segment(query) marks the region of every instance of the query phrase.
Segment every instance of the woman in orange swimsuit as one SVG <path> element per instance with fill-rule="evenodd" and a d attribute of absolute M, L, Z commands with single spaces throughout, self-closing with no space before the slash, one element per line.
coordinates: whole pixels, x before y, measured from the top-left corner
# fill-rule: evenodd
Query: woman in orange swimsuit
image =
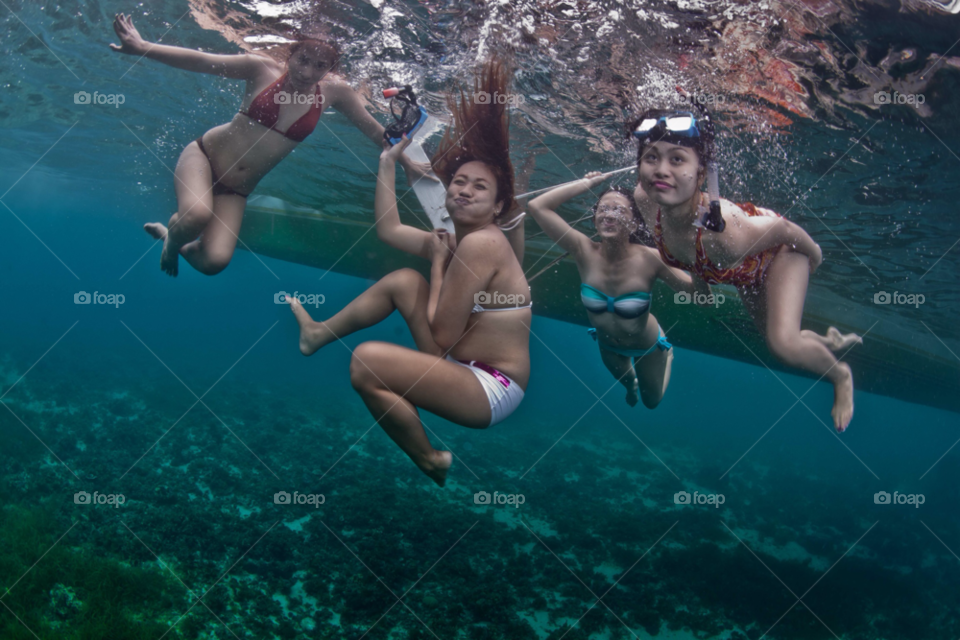
<path fill-rule="evenodd" d="M 293 44 L 286 64 L 257 54 L 221 55 L 146 42 L 140 35 L 128 15 L 117 14 L 113 26 L 122 44 L 110 44 L 113 51 L 149 58 L 177 68 L 247 81 L 243 106 L 230 122 L 214 127 L 186 146 L 181 154 L 174 173 L 178 208 L 166 225 L 151 222 L 143 227 L 153 237 L 164 242 L 160 268 L 171 276 L 178 275 L 178 257 L 182 255 L 197 271 L 207 275 L 216 275 L 229 264 L 237 242 L 247 198 L 258 182 L 314 130 L 323 110 L 329 105 L 343 114 L 379 148 L 382 142 L 384 128 L 367 112 L 355 91 L 343 81 L 327 79 L 327 74 L 336 69 L 341 54 L 333 43 L 307 38 Z M 411 182 L 427 175 L 430 164 L 413 162 L 404 156 L 400 159 Z"/>
<path fill-rule="evenodd" d="M 697 116 L 690 112 L 648 111 L 628 128 L 641 141 L 638 153 L 638 185 L 634 195 L 638 203 L 648 204 L 648 198 L 658 205 L 655 219 L 649 220 L 660 255 L 667 265 L 688 270 L 709 284 L 734 284 L 771 352 L 782 362 L 833 382 L 835 397 L 832 413 L 836 430 L 845 431 L 854 412 L 852 373 L 850 367 L 833 355 L 862 341 L 856 334 L 843 335 L 832 326 L 824 336 L 800 328 L 809 276 L 823 260 L 820 248 L 802 228 L 771 211 L 748 204 L 738 205 L 725 200 L 721 202 L 721 225 L 726 222 L 724 231 L 713 231 L 696 225 L 707 203 L 701 189 L 713 151 L 712 133 L 708 127 L 697 127 Z M 653 207 L 640 206 L 642 212 L 651 218 Z"/>

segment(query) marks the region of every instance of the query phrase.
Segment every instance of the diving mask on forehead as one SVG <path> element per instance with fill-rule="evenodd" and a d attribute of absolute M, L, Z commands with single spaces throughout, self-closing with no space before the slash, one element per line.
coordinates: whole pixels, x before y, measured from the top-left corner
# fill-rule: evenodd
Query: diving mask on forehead
<path fill-rule="evenodd" d="M 676 112 L 656 118 L 647 118 L 640 122 L 633 134 L 636 138 L 642 141 L 649 139 L 657 140 L 674 138 L 687 139 L 700 137 L 700 132 L 697 123 L 697 117 L 691 112 Z"/>

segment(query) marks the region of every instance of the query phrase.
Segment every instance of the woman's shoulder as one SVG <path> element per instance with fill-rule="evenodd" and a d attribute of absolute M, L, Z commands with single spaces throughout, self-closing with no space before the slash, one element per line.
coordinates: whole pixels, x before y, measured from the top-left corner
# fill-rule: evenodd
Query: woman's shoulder
<path fill-rule="evenodd" d="M 285 65 L 281 63 L 274 58 L 262 53 L 248 51 L 239 55 L 245 55 L 248 61 L 253 64 L 253 68 L 257 73 L 257 75 L 268 75 L 272 81 L 281 76 L 286 70 Z"/>

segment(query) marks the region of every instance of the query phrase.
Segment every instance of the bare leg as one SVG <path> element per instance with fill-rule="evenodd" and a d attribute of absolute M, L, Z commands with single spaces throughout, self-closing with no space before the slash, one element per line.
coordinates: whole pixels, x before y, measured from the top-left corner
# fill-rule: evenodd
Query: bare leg
<path fill-rule="evenodd" d="M 178 204 L 178 211 L 172 215 L 166 227 L 158 223 L 147 224 L 144 228 L 152 237 L 165 239 L 161 256 L 161 269 L 172 276 L 178 275 L 178 259 L 181 248 L 188 243 L 198 238 L 213 217 L 212 171 L 208 160 L 195 141 L 187 145 L 179 158 L 175 171 L 175 186 Z"/>
<path fill-rule="evenodd" d="M 600 354 L 603 361 L 608 369 L 613 375 L 627 390 L 625 401 L 631 407 L 636 405 L 639 399 L 639 393 L 637 376 L 632 366 L 631 358 L 607 350 L 600 346 Z"/>
<path fill-rule="evenodd" d="M 674 352 L 672 348 L 666 351 L 658 349 L 636 360 L 634 366 L 637 373 L 639 384 L 640 396 L 645 406 L 650 409 L 656 408 L 662 400 L 670 380 Z"/>
<path fill-rule="evenodd" d="M 836 429 L 843 433 L 853 417 L 853 382 L 851 369 L 846 363 L 838 362 L 834 355 L 821 341 L 801 334 L 800 325 L 809 277 L 809 259 L 804 255 L 783 247 L 768 270 L 762 293 L 765 300 L 766 322 L 765 335 L 768 348 L 780 360 L 786 364 L 826 378 L 834 384 L 835 398 L 832 414 Z"/>
<path fill-rule="evenodd" d="M 365 342 L 354 351 L 350 367 L 351 381 L 373 416 L 384 430 L 425 474 L 440 486 L 444 485 L 452 460 L 452 453 L 432 447 L 419 417 L 418 407 L 458 424 L 473 428 L 484 428 L 490 423 L 491 413 L 488 398 L 476 376 L 467 368 L 433 355 L 382 342 Z"/>
<path fill-rule="evenodd" d="M 327 344 L 352 333 L 374 325 L 384 320 L 395 310 L 399 310 L 407 324 L 420 351 L 437 355 L 443 353 L 433 339 L 426 316 L 429 286 L 424 277 L 413 269 L 401 269 L 385 276 L 332 317 L 325 321 L 315 322 L 296 300 L 289 300 L 293 312 L 300 326 L 300 351 L 308 357 Z"/>
<path fill-rule="evenodd" d="M 181 248 L 180 253 L 197 271 L 206 275 L 215 275 L 227 267 L 233 256 L 241 227 L 246 204 L 246 197 L 230 194 L 222 194 L 213 197 L 213 218 L 204 229 L 200 237 L 188 243 Z"/>

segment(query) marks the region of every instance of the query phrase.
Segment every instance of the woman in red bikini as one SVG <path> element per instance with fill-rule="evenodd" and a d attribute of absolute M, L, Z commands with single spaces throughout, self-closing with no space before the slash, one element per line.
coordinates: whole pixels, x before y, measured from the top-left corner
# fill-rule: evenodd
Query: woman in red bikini
<path fill-rule="evenodd" d="M 646 217 L 653 216 L 647 197 L 656 204 L 656 218 L 647 220 L 662 258 L 667 265 L 688 270 L 708 284 L 735 284 L 747 309 L 762 334 L 771 353 L 784 363 L 833 382 L 835 397 L 832 414 L 836 430 L 842 432 L 848 427 L 854 412 L 852 371 L 847 363 L 839 362 L 833 354 L 863 341 L 855 334 L 843 335 L 832 326 L 824 336 L 800 328 L 809 276 L 823 260 L 820 248 L 802 228 L 771 211 L 748 204 L 737 205 L 723 199 L 719 213 L 726 229 L 716 232 L 697 225 L 707 204 L 701 189 L 713 151 L 712 131 L 692 112 L 648 111 L 628 128 L 640 141 L 638 153 L 638 185 L 634 196 Z"/>
<path fill-rule="evenodd" d="M 395 192 L 395 165 L 410 140 L 406 139 L 381 155 L 375 202 L 377 236 L 391 247 L 431 261 L 429 282 L 414 269 L 401 269 L 386 275 L 331 318 L 316 323 L 295 298 L 287 298 L 300 327 L 299 348 L 306 356 L 332 342 L 378 323 L 398 310 L 410 329 L 417 351 L 385 342 L 365 342 L 355 349 L 350 367 L 351 382 L 378 423 L 424 473 L 442 487 L 452 462 L 452 452 L 434 449 L 419 417 L 420 408 L 467 428 L 488 428 L 507 418 L 522 401 L 530 374 L 529 337 L 532 314 L 529 286 L 511 243 L 498 225 L 514 214 L 514 177 L 509 155 L 507 106 L 501 102 L 474 102 L 469 91 L 458 104 L 448 100 L 454 117 L 433 159 L 433 166 L 446 186 L 446 207 L 455 225 L 455 238 L 442 231 L 431 232 L 400 223 Z M 508 95 L 509 74 L 499 63 L 488 62 L 471 95 Z"/>
<path fill-rule="evenodd" d="M 341 55 L 334 44 L 316 39 L 302 39 L 292 46 L 287 64 L 256 54 L 220 55 L 146 42 L 139 34 L 128 15 L 117 14 L 113 25 L 122 45 L 109 45 L 114 51 L 150 58 L 177 68 L 247 81 L 241 110 L 230 122 L 214 127 L 186 146 L 181 154 L 174 173 L 178 208 L 165 227 L 162 223 L 145 224 L 144 229 L 154 238 L 164 241 L 160 267 L 171 276 L 178 275 L 178 257 L 182 255 L 198 272 L 212 276 L 223 270 L 231 260 L 239 234 L 247 198 L 258 182 L 313 131 L 325 107 L 332 107 L 342 113 L 377 146 L 381 146 L 384 128 L 367 112 L 355 91 L 343 81 L 325 78 L 336 67 Z M 430 164 L 413 162 L 404 156 L 400 159 L 411 182 L 427 175 Z"/>

